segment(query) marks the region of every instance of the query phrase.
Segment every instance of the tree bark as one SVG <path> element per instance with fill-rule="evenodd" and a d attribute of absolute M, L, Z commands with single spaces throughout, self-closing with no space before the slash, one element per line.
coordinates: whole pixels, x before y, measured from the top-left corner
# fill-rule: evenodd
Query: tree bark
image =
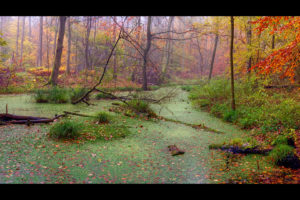
<path fill-rule="evenodd" d="M 247 42 L 249 46 L 251 45 L 252 33 L 251 27 L 250 20 L 248 20 L 248 24 L 247 37 Z M 250 70 L 252 62 L 252 56 L 250 55 L 248 62 L 247 69 L 247 73 L 250 73 Z"/>
<path fill-rule="evenodd" d="M 28 17 L 29 23 L 29 30 L 28 35 L 30 41 L 31 38 L 31 16 Z"/>
<path fill-rule="evenodd" d="M 61 58 L 63 47 L 63 42 L 65 30 L 66 16 L 60 16 L 59 19 L 59 33 L 58 37 L 57 46 L 55 57 L 55 60 L 53 68 L 49 82 L 50 84 L 54 86 L 57 85 L 57 81 L 59 72 L 59 70 L 61 63 Z"/>
<path fill-rule="evenodd" d="M 113 78 L 115 85 L 116 88 L 117 71 L 117 57 L 116 53 L 117 54 L 115 50 L 113 57 Z M 116 25 L 114 25 L 113 30 L 113 43 L 115 43 L 116 37 Z M 114 20 L 115 22 L 116 18 L 114 15 Z"/>
<path fill-rule="evenodd" d="M 43 53 L 42 55 L 43 51 L 42 53 L 43 39 L 43 18 L 41 15 L 40 20 L 40 24 L 39 39 L 39 44 L 38 53 L 37 62 L 37 66 L 42 66 L 42 59 Z"/>
<path fill-rule="evenodd" d="M 165 80 L 165 76 L 168 70 L 169 60 L 170 60 L 170 56 L 172 49 L 172 42 L 169 38 L 171 37 L 171 33 L 170 33 L 174 19 L 174 16 L 170 16 L 168 24 L 167 32 L 168 30 L 167 36 L 168 34 L 167 38 L 168 38 L 166 42 L 165 50 L 166 52 L 166 57 L 164 62 L 164 58 L 163 60 L 162 73 L 160 79 L 160 83 L 163 83 Z"/>
<path fill-rule="evenodd" d="M 138 33 L 136 35 L 136 40 L 139 44 L 140 43 L 141 29 L 140 31 L 141 25 L 141 16 L 139 16 L 138 19 L 137 23 L 138 29 Z M 131 75 L 131 81 L 134 82 L 136 81 L 137 68 L 136 65 L 133 69 L 133 71 Z M 138 60 L 138 66 L 139 68 L 142 64 L 141 65 L 141 60 Z M 137 58 L 139 54 L 137 50 L 135 51 L 135 55 Z"/>
<path fill-rule="evenodd" d="M 71 45 L 71 26 L 70 17 L 68 17 L 68 44 L 67 59 L 67 65 L 66 72 L 68 76 L 70 73 L 70 61 Z"/>
<path fill-rule="evenodd" d="M 90 69 L 89 56 L 89 39 L 91 27 L 91 17 L 89 17 L 91 16 L 87 17 L 86 33 L 85 44 L 85 67 L 86 69 Z"/>
<path fill-rule="evenodd" d="M 199 65 L 200 69 L 200 74 L 202 78 L 203 74 L 203 57 L 201 51 L 200 44 L 198 38 L 196 38 L 197 43 L 197 47 L 200 59 L 199 63 L 200 67 Z"/>
<path fill-rule="evenodd" d="M 16 44 L 16 54 L 15 59 L 17 62 L 18 63 L 19 56 L 18 52 L 19 53 L 18 47 L 19 41 L 19 18 L 18 16 L 17 23 L 17 29 Z"/>
<path fill-rule="evenodd" d="M 215 57 L 217 46 L 219 36 L 217 32 L 216 34 L 215 41 L 213 53 L 211 63 L 209 77 L 209 82 L 211 80 L 213 68 Z"/>
<path fill-rule="evenodd" d="M 257 57 L 256 62 L 257 64 L 260 60 L 260 45 L 261 47 L 260 43 L 260 39 L 261 35 L 259 33 L 258 38 L 258 44 Z"/>
<path fill-rule="evenodd" d="M 143 61 L 144 59 L 143 68 L 143 90 L 148 90 L 147 77 L 147 69 L 148 59 L 149 55 L 148 54 L 151 47 L 152 36 L 151 33 L 151 24 L 152 20 L 151 16 L 148 16 L 147 29 L 147 40 L 146 47 L 144 51 Z"/>
<path fill-rule="evenodd" d="M 20 54 L 20 67 L 22 67 L 23 61 L 23 47 L 25 35 L 25 21 L 26 17 L 23 17 L 22 30 L 21 46 L 20 52 L 21 56 Z"/>
<path fill-rule="evenodd" d="M 54 39 L 53 52 L 53 57 L 55 57 L 56 50 L 57 36 L 58 31 L 59 17 L 56 18 L 55 31 Z"/>
<path fill-rule="evenodd" d="M 234 18 L 235 17 L 231 16 L 231 35 L 230 52 L 230 58 L 231 74 L 231 89 L 232 97 L 232 101 L 231 106 L 233 111 L 234 110 L 236 109 L 235 104 L 234 86 L 234 79 L 233 62 L 233 53 L 234 31 Z"/>
<path fill-rule="evenodd" d="M 50 41 L 49 31 L 49 27 L 53 26 L 52 25 L 52 19 L 50 22 L 50 26 L 49 23 L 49 18 L 46 18 L 46 23 L 47 27 L 46 32 L 46 50 L 47 48 L 46 55 L 47 62 L 46 64 L 49 72 L 50 65 L 49 56 L 50 58 L 49 53 L 49 41 L 50 43 L 49 39 Z"/>
<path fill-rule="evenodd" d="M 4 37 L 3 36 L 3 32 L 2 34 L 3 30 L 3 21 L 4 17 L 0 16 L 0 21 L 1 19 L 0 26 L 0 36 Z M 0 46 L 0 54 L 2 54 L 2 46 Z"/>
<path fill-rule="evenodd" d="M 0 32 L 2 35 L 3 29 L 3 18 L 4 17 L 0 16 L 1 23 L 0 24 Z"/>

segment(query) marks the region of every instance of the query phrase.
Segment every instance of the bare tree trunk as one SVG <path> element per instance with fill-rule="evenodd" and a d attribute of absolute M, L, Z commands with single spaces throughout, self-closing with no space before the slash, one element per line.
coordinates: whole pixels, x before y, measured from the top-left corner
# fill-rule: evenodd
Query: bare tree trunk
<path fill-rule="evenodd" d="M 25 35 L 25 21 L 26 17 L 24 15 L 23 19 L 22 28 L 22 33 L 21 44 L 20 55 L 21 53 L 20 58 L 20 67 L 22 67 L 23 59 L 23 47 Z"/>
<path fill-rule="evenodd" d="M 257 57 L 256 63 L 258 63 L 260 60 L 260 45 L 261 47 L 260 42 L 260 35 L 261 37 L 260 33 L 258 36 L 258 44 Z"/>
<path fill-rule="evenodd" d="M 140 31 L 141 21 L 141 16 L 139 16 L 138 19 L 137 23 L 138 29 L 138 33 L 136 35 L 136 40 L 139 44 L 140 43 L 141 29 Z M 137 67 L 136 65 L 133 69 L 133 71 L 131 75 L 131 80 L 132 82 L 136 81 Z M 139 68 L 142 65 L 140 59 L 138 62 Z M 137 50 L 136 49 L 136 58 L 139 54 Z"/>
<path fill-rule="evenodd" d="M 43 42 L 43 18 L 41 15 L 40 20 L 40 24 L 39 39 L 39 44 L 38 53 L 37 62 L 37 66 L 42 66 L 42 60 L 43 54 L 42 50 Z"/>
<path fill-rule="evenodd" d="M 67 66 L 66 71 L 69 76 L 70 73 L 70 60 L 71 44 L 71 24 L 70 20 L 71 20 L 69 16 L 68 19 L 68 44 L 67 59 Z"/>
<path fill-rule="evenodd" d="M 56 18 L 55 31 L 54 41 L 53 52 L 53 57 L 55 57 L 56 50 L 57 36 L 58 31 L 59 17 Z"/>
<path fill-rule="evenodd" d="M 1 19 L 0 26 L 0 36 L 3 36 L 3 32 L 2 34 L 3 30 L 3 21 L 4 17 L 0 16 L 0 21 Z M 3 50 L 1 45 L 0 48 L 0 54 L 2 54 L 2 50 Z"/>
<path fill-rule="evenodd" d="M 148 16 L 147 29 L 147 42 L 146 47 L 144 51 L 144 55 L 143 57 L 144 61 L 143 66 L 143 90 L 148 90 L 147 79 L 147 67 L 149 55 L 148 54 L 151 47 L 151 42 L 152 38 L 151 31 L 151 20 L 152 22 L 151 16 Z"/>
<path fill-rule="evenodd" d="M 251 45 L 252 33 L 251 27 L 250 20 L 248 22 L 249 26 L 248 24 L 247 37 L 247 42 L 249 46 Z M 248 61 L 247 69 L 247 73 L 250 73 L 250 70 L 252 62 L 252 57 L 250 54 L 250 57 Z"/>
<path fill-rule="evenodd" d="M 3 27 L 3 19 L 4 19 L 1 15 L 0 18 L 1 21 L 0 26 L 0 32 L 2 35 Z"/>
<path fill-rule="evenodd" d="M 75 66 L 75 72 L 77 73 L 78 72 L 77 68 L 78 64 L 78 36 L 76 37 L 75 46 L 75 64 L 76 68 Z"/>
<path fill-rule="evenodd" d="M 94 27 L 94 37 L 93 42 L 95 46 L 96 41 L 97 27 L 97 18 L 95 18 Z"/>
<path fill-rule="evenodd" d="M 219 36 L 217 32 L 216 34 L 215 41 L 213 53 L 211 63 L 209 77 L 209 82 L 211 80 L 213 68 L 215 57 L 217 46 Z"/>
<path fill-rule="evenodd" d="M 232 101 L 232 105 L 231 103 L 232 110 L 235 110 L 236 109 L 235 104 L 234 86 L 234 79 L 233 62 L 233 52 L 234 36 L 234 18 L 235 17 L 231 16 L 231 37 L 230 54 L 230 58 L 231 74 L 231 85 Z"/>
<path fill-rule="evenodd" d="M 15 59 L 17 62 L 18 63 L 19 56 L 18 52 L 19 53 L 18 47 L 19 41 L 19 18 L 18 16 L 17 25 L 17 29 L 16 44 L 16 54 Z"/>
<path fill-rule="evenodd" d="M 198 50 L 199 55 L 200 59 L 199 63 L 200 67 L 199 65 L 200 69 L 200 73 L 202 79 L 203 73 L 203 57 L 201 51 L 200 44 L 198 38 L 196 38 Z"/>
<path fill-rule="evenodd" d="M 167 27 L 168 34 L 167 39 L 168 37 L 165 48 L 166 53 L 166 57 L 165 60 L 166 58 L 165 62 L 163 58 L 163 60 L 162 73 L 160 79 L 160 83 L 163 83 L 165 80 L 165 76 L 168 70 L 168 68 L 170 57 L 171 52 L 172 48 L 172 43 L 170 39 L 171 35 L 170 31 L 171 31 L 172 24 L 174 20 L 174 16 L 170 16 L 168 24 L 168 29 Z"/>
<path fill-rule="evenodd" d="M 86 64 L 85 68 L 87 69 L 90 69 L 89 56 L 89 39 L 91 27 L 91 17 L 89 16 L 88 15 L 87 20 L 86 32 L 85 45 L 85 66 Z"/>
<path fill-rule="evenodd" d="M 113 78 L 114 80 L 115 86 L 116 88 L 117 73 L 117 57 L 116 52 L 115 50 L 113 57 Z M 115 43 L 116 39 L 116 25 L 114 25 L 113 28 L 113 43 Z M 114 15 L 114 20 L 115 22 L 116 18 Z"/>
<path fill-rule="evenodd" d="M 28 17 L 29 23 L 29 29 L 28 36 L 30 40 L 31 38 L 31 16 Z"/>
<path fill-rule="evenodd" d="M 58 37 L 57 46 L 55 57 L 55 60 L 53 68 L 49 82 L 50 84 L 54 86 L 57 85 L 57 80 L 59 72 L 59 70 L 61 63 L 61 58 L 63 47 L 63 43 L 65 30 L 66 16 L 60 16 L 59 19 L 59 33 Z"/>
<path fill-rule="evenodd" d="M 46 62 L 47 66 L 49 72 L 50 69 L 48 68 L 50 68 L 49 55 L 49 21 L 47 17 L 46 20 L 46 27 L 47 25 L 46 34 L 46 49 L 47 49 L 46 54 L 47 64 Z M 52 26 L 52 21 L 51 19 L 50 26 Z"/>

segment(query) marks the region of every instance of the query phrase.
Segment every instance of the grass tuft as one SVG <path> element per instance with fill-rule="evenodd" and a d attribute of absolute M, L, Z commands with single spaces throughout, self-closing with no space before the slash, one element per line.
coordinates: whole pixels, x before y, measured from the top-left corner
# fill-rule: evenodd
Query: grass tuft
<path fill-rule="evenodd" d="M 62 139 L 75 139 L 79 137 L 80 136 L 81 126 L 83 125 L 75 121 L 65 120 L 64 120 L 53 125 L 50 130 L 49 135 L 51 138 Z"/>

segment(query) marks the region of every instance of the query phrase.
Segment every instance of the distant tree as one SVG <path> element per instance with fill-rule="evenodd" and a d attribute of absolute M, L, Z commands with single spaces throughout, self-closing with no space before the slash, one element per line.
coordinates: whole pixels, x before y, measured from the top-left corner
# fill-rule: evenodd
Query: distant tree
<path fill-rule="evenodd" d="M 86 30 L 85 45 L 85 68 L 87 69 L 91 69 L 90 63 L 89 60 L 89 39 L 91 28 L 91 23 L 92 19 L 91 16 L 88 16 L 86 22 Z"/>
<path fill-rule="evenodd" d="M 246 32 L 247 36 L 247 40 L 248 48 L 250 49 L 252 37 L 252 32 L 250 20 L 250 17 L 249 17 L 247 29 L 246 28 L 247 34 Z M 250 73 L 250 70 L 252 62 L 252 55 L 250 55 L 247 66 L 247 72 Z"/>
<path fill-rule="evenodd" d="M 55 31 L 54 37 L 53 52 L 53 57 L 55 57 L 56 50 L 57 36 L 58 31 L 59 27 L 58 28 L 59 24 L 59 17 L 56 17 L 55 20 L 55 27 L 54 25 Z"/>
<path fill-rule="evenodd" d="M 115 50 L 113 57 L 113 78 L 115 83 L 115 87 L 116 87 L 117 71 L 117 57 L 116 53 L 117 54 Z M 116 39 L 116 25 L 114 25 L 113 28 L 113 43 L 115 43 Z M 117 21 L 116 16 L 113 17 L 115 21 L 116 19 Z"/>
<path fill-rule="evenodd" d="M 148 16 L 147 29 L 147 35 L 146 48 L 144 50 L 143 61 L 144 59 L 143 67 L 142 72 L 143 70 L 143 87 L 142 85 L 143 90 L 148 90 L 147 77 L 147 68 L 149 53 L 149 51 L 151 47 L 152 38 L 151 31 L 151 26 L 152 20 L 151 16 Z"/>
<path fill-rule="evenodd" d="M 68 17 L 68 44 L 67 59 L 67 63 L 66 72 L 69 76 L 70 72 L 70 61 L 71 45 L 71 17 Z"/>
<path fill-rule="evenodd" d="M 43 45 L 43 18 L 41 15 L 40 19 L 40 23 L 39 36 L 38 54 L 36 55 L 38 55 L 37 58 L 37 66 L 42 66 L 42 61 L 43 53 L 42 49 Z"/>
<path fill-rule="evenodd" d="M 19 54 L 19 48 L 18 50 L 19 44 L 19 18 L 18 16 L 17 22 L 17 26 L 16 41 L 16 55 L 15 59 L 18 61 L 19 56 L 18 52 Z"/>
<path fill-rule="evenodd" d="M 168 21 L 167 34 L 166 44 L 165 48 L 166 56 L 163 56 L 162 71 L 161 75 L 160 76 L 160 83 L 163 83 L 165 79 L 165 77 L 167 73 L 169 65 L 171 53 L 172 53 L 172 47 L 171 34 L 171 30 L 174 19 L 174 16 L 170 16 Z"/>
<path fill-rule="evenodd" d="M 215 58 L 217 47 L 218 42 L 219 38 L 218 27 L 219 29 L 218 24 L 219 22 L 217 18 L 215 28 L 215 40 L 213 52 L 211 61 L 210 65 L 209 80 L 209 81 L 211 80 L 213 68 L 214 64 Z"/>
<path fill-rule="evenodd" d="M 232 100 L 231 104 L 232 110 L 235 110 L 236 109 L 235 102 L 234 84 L 234 79 L 233 62 L 233 50 L 234 46 L 233 48 L 234 40 L 234 18 L 235 17 L 231 16 L 231 32 L 230 49 L 230 61 L 231 77 L 231 88 Z"/>
<path fill-rule="evenodd" d="M 28 27 L 29 25 L 28 29 L 29 27 L 28 36 L 30 40 L 31 38 L 31 16 L 29 16 L 29 18 L 28 16 L 29 23 Z"/>
<path fill-rule="evenodd" d="M 21 42 L 20 57 L 20 65 L 22 68 L 23 60 L 23 48 L 25 36 L 25 21 L 26 17 L 23 17 L 22 28 L 22 35 Z"/>

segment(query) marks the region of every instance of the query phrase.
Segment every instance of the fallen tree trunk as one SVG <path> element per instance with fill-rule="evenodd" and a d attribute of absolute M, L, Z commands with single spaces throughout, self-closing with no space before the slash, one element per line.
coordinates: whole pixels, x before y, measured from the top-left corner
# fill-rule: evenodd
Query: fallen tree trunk
<path fill-rule="evenodd" d="M 66 115 L 70 114 L 68 115 L 74 115 L 84 117 L 94 117 L 90 115 L 81 114 L 72 112 L 64 111 L 63 111 Z"/>
<path fill-rule="evenodd" d="M 2 113 L 1 115 L 0 113 L 0 125 L 17 124 L 26 124 L 28 125 L 38 123 L 48 123 L 52 122 L 56 119 L 66 116 L 66 114 L 61 115 L 57 115 L 53 118 L 38 117 L 28 116 L 24 116 L 14 115 L 6 113 Z"/>
<path fill-rule="evenodd" d="M 236 146 L 223 146 L 221 147 L 210 148 L 213 149 L 219 149 L 233 153 L 246 154 L 263 154 L 265 155 L 271 151 L 273 149 L 258 149 L 257 147 L 251 148 L 243 148 Z"/>
<path fill-rule="evenodd" d="M 3 113 L 1 114 L 0 115 L 0 120 L 4 121 L 17 120 L 33 120 L 46 119 L 50 119 L 48 118 L 40 117 L 24 116 L 15 115 Z"/>
<path fill-rule="evenodd" d="M 276 88 L 291 88 L 300 87 L 300 85 L 267 85 L 263 87 L 267 89 Z"/>

